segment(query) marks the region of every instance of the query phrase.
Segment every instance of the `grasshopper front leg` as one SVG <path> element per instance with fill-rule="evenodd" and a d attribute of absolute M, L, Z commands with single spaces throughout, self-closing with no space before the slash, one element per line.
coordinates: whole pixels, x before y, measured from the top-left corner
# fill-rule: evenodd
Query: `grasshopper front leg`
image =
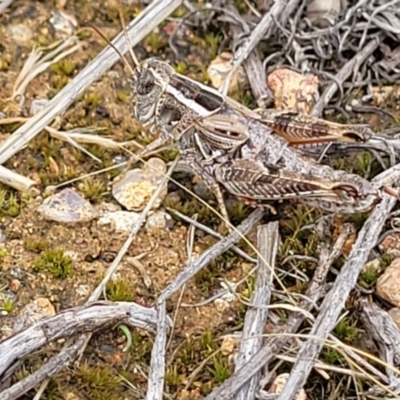
<path fill-rule="evenodd" d="M 207 170 L 206 166 L 202 165 L 197 158 L 199 154 L 195 148 L 181 148 L 180 151 L 181 158 L 188 166 L 193 172 L 199 176 L 216 198 L 218 205 L 220 211 L 226 226 L 230 232 L 232 230 L 228 214 L 220 186 L 216 181 L 212 175 Z"/>

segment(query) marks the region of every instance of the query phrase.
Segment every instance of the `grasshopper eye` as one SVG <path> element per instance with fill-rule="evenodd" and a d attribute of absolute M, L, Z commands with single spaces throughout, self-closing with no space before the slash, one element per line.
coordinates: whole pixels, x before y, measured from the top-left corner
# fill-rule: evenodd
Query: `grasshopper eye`
<path fill-rule="evenodd" d="M 144 70 L 140 76 L 139 76 L 137 88 L 137 93 L 140 95 L 145 95 L 149 94 L 152 90 L 154 86 L 154 78 L 151 72 L 147 70 Z"/>

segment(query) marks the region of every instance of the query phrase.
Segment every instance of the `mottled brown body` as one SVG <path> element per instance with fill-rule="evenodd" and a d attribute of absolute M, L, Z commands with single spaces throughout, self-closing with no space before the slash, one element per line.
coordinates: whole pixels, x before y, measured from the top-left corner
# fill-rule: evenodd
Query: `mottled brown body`
<path fill-rule="evenodd" d="M 220 186 L 234 195 L 250 199 L 260 206 L 276 199 L 302 199 L 313 204 L 317 202 L 324 210 L 350 213 L 368 210 L 381 199 L 378 190 L 369 182 L 359 176 L 318 164 L 289 145 L 301 146 L 328 141 L 366 141 L 371 133 L 367 126 L 339 125 L 311 117 L 287 112 L 265 110 L 254 112 L 207 86 L 175 73 L 169 65 L 157 59 L 150 59 L 137 66 L 132 81 L 132 98 L 135 117 L 144 124 L 161 132 L 159 138 L 137 154 L 142 157 L 168 141 L 174 141 L 178 146 L 181 156 L 192 170 L 202 178 L 216 194 L 222 210 L 226 216 Z"/>

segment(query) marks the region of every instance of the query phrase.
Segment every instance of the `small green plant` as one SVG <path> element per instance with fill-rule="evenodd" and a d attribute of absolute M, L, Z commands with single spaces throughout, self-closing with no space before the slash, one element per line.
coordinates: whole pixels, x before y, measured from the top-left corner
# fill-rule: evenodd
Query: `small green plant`
<path fill-rule="evenodd" d="M 15 304 L 13 300 L 10 298 L 8 297 L 3 300 L 3 310 L 7 312 L 7 313 L 11 313 L 13 311 Z"/>
<path fill-rule="evenodd" d="M 226 358 L 218 354 L 213 357 L 213 366 L 208 368 L 212 376 L 214 381 L 216 384 L 220 384 L 230 377 L 231 373 L 231 368 Z"/>
<path fill-rule="evenodd" d="M 324 349 L 322 353 L 323 359 L 326 363 L 330 365 L 334 365 L 341 364 L 343 359 L 343 358 L 339 352 L 336 349 L 332 348 L 326 348 L 328 349 Z"/>
<path fill-rule="evenodd" d="M 73 261 L 71 257 L 64 255 L 64 251 L 61 249 L 49 249 L 42 252 L 40 256 L 36 259 L 33 265 L 33 269 L 35 272 L 46 271 L 50 272 L 55 278 L 59 278 L 63 279 L 67 278 L 71 276 L 73 271 Z"/>
<path fill-rule="evenodd" d="M 364 270 L 360 275 L 360 279 L 362 286 L 366 287 L 370 287 L 375 284 L 380 274 L 377 268 L 371 267 L 365 269 Z"/>
<path fill-rule="evenodd" d="M 43 251 L 49 248 L 50 244 L 48 240 L 44 238 L 40 238 L 29 236 L 24 238 L 23 243 L 26 249 L 29 251 L 39 254 Z"/>
<path fill-rule="evenodd" d="M 98 366 L 93 366 L 83 363 L 77 373 L 81 380 L 80 384 L 82 388 L 87 394 L 89 399 L 97 400 L 101 400 L 105 399 L 112 400 L 121 398 L 116 393 L 118 388 L 122 383 L 122 379 L 111 367 L 107 366 L 102 367 Z"/>
<path fill-rule="evenodd" d="M 351 323 L 349 318 L 344 318 L 340 320 L 336 326 L 334 331 L 337 337 L 341 340 L 347 342 L 347 343 L 352 342 L 356 339 L 359 333 L 359 329 L 357 328 L 355 323 Z"/>
<path fill-rule="evenodd" d="M 117 93 L 117 100 L 122 103 L 125 103 L 126 101 L 129 97 L 129 93 L 125 91 L 120 91 L 118 92 Z"/>
<path fill-rule="evenodd" d="M 87 199 L 91 201 L 99 200 L 100 199 L 106 195 L 107 193 L 105 185 L 102 181 L 93 178 L 93 177 L 89 177 L 85 179 L 84 179 L 83 183 L 80 185 L 80 189 L 85 197 Z"/>
<path fill-rule="evenodd" d="M 217 345 L 213 332 L 212 332 L 208 329 L 203 332 L 202 331 L 201 338 L 202 346 L 209 352 L 215 351 L 217 349 Z"/>
<path fill-rule="evenodd" d="M 178 387 L 178 386 L 180 383 L 181 379 L 181 375 L 180 375 L 176 364 L 168 368 L 165 378 L 165 383 L 170 387 Z"/>
<path fill-rule="evenodd" d="M 107 283 L 106 288 L 106 295 L 108 300 L 113 301 L 134 301 L 136 296 L 134 291 L 128 280 L 122 279 L 112 280 Z"/>
<path fill-rule="evenodd" d="M 163 38 L 161 34 L 154 31 L 152 33 L 148 35 L 144 41 L 145 47 L 146 47 L 150 48 L 148 50 L 154 53 L 157 53 L 168 45 L 167 41 Z"/>
<path fill-rule="evenodd" d="M 175 72 L 179 74 L 184 75 L 187 71 L 188 67 L 186 63 L 183 61 L 179 61 L 175 67 Z"/>
<path fill-rule="evenodd" d="M 72 76 L 76 68 L 76 67 L 74 63 L 67 59 L 63 59 L 58 62 L 51 65 L 50 69 L 58 75 L 63 76 Z"/>
<path fill-rule="evenodd" d="M 221 42 L 222 38 L 220 35 L 210 32 L 205 35 L 205 41 L 208 46 L 209 50 L 209 56 L 212 60 L 213 59 L 217 56 L 219 46 Z"/>

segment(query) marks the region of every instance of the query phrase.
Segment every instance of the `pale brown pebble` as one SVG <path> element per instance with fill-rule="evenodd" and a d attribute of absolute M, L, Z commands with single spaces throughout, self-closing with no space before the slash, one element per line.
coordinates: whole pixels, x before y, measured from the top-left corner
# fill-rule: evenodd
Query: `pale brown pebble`
<path fill-rule="evenodd" d="M 21 311 L 17 318 L 13 328 L 14 331 L 18 331 L 25 327 L 34 323 L 38 321 L 43 318 L 53 316 L 55 315 L 55 308 L 47 298 L 38 298 L 25 306 Z"/>
<path fill-rule="evenodd" d="M 71 189 L 67 188 L 60 192 L 51 196 L 43 201 L 42 205 L 38 207 L 38 212 L 46 219 L 52 220 L 63 223 L 87 222 L 92 220 L 98 216 L 97 212 L 89 202 L 84 199 Z"/>
<path fill-rule="evenodd" d="M 112 193 L 115 199 L 128 210 L 133 211 L 142 211 L 148 203 L 152 196 L 164 179 L 166 171 L 166 165 L 160 158 L 150 158 L 142 169 L 135 169 L 128 171 L 122 179 L 114 183 Z M 152 209 L 158 208 L 167 194 L 167 185 L 165 184 L 160 195 L 154 203 Z"/>
<path fill-rule="evenodd" d="M 231 336 L 226 336 L 225 338 L 224 336 L 221 346 L 221 354 L 225 356 L 227 356 L 233 354 L 233 353 L 238 346 L 239 341 L 238 339 Z"/>
<path fill-rule="evenodd" d="M 388 311 L 388 313 L 393 320 L 394 322 L 400 330 L 400 309 L 396 307 L 394 307 Z"/>
<path fill-rule="evenodd" d="M 172 218 L 169 214 L 165 212 L 160 210 L 156 210 L 148 216 L 145 227 L 146 231 L 157 230 L 163 230 L 172 228 L 174 224 L 174 220 Z"/>
<path fill-rule="evenodd" d="M 23 45 L 30 41 L 31 40 L 33 36 L 33 32 L 28 26 L 21 24 L 17 24 L 15 25 L 10 25 L 7 30 L 7 35 L 13 40 L 19 44 Z"/>
<path fill-rule="evenodd" d="M 383 299 L 387 301 L 396 307 L 400 307 L 400 258 L 396 258 L 389 266 L 379 278 L 376 285 L 376 293 Z"/>
<path fill-rule="evenodd" d="M 400 233 L 395 232 L 388 234 L 384 239 L 379 245 L 379 250 L 383 253 L 385 253 L 391 255 L 395 257 L 400 257 Z"/>
<path fill-rule="evenodd" d="M 338 18 L 340 14 L 346 7 L 345 1 L 341 0 L 315 0 L 310 2 L 307 8 L 306 14 L 307 18 L 309 18 L 311 22 L 320 27 L 325 28 L 334 25 Z"/>
<path fill-rule="evenodd" d="M 318 97 L 318 77 L 311 74 L 303 75 L 291 70 L 284 68 L 273 71 L 267 78 L 267 84 L 273 93 L 274 99 L 274 104 L 276 109 L 296 112 L 309 115 Z"/>
<path fill-rule="evenodd" d="M 210 78 L 212 86 L 218 89 L 221 87 L 230 70 L 232 66 L 231 64 L 232 54 L 225 52 L 223 52 L 212 61 L 208 67 L 207 72 Z M 231 94 L 238 91 L 239 89 L 244 87 L 247 83 L 247 76 L 243 68 L 244 67 L 240 67 L 233 75 L 230 81 L 229 86 L 228 93 Z"/>
<path fill-rule="evenodd" d="M 278 394 L 282 392 L 286 383 L 288 379 L 289 375 L 288 373 L 285 373 L 278 375 L 274 381 L 273 382 L 268 392 L 271 393 Z M 295 400 L 307 400 L 307 397 L 305 392 L 302 388 L 299 393 L 296 397 Z"/>
<path fill-rule="evenodd" d="M 119 210 L 121 211 L 106 212 L 99 218 L 98 223 L 99 226 L 106 225 L 110 225 L 114 232 L 127 232 L 129 233 L 132 229 L 132 226 L 136 223 L 140 216 L 140 214 L 132 211 L 123 211 Z"/>
<path fill-rule="evenodd" d="M 19 291 L 21 287 L 22 286 L 20 281 L 17 279 L 11 279 L 9 283 L 9 289 L 13 292 L 15 293 Z"/>

